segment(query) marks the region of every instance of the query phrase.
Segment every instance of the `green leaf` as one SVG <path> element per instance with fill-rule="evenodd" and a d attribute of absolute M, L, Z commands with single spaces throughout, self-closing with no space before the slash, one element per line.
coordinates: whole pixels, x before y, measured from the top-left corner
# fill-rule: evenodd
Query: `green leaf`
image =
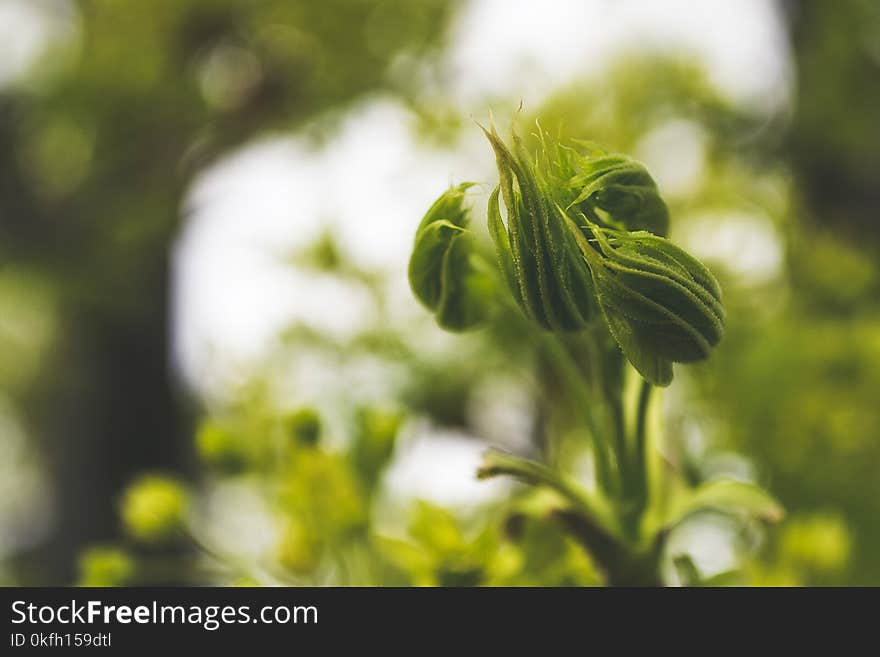
<path fill-rule="evenodd" d="M 488 316 L 492 292 L 492 278 L 480 266 L 477 260 L 477 249 L 472 233 L 468 230 L 469 212 L 463 205 L 464 194 L 471 182 L 450 189 L 438 198 L 421 221 L 417 231 L 408 270 L 409 282 L 414 295 L 432 312 L 441 327 L 454 331 L 470 329 L 482 323 Z"/>
<path fill-rule="evenodd" d="M 653 179 L 643 165 L 624 155 L 612 155 L 601 153 L 597 155 L 577 155 L 574 159 L 574 167 L 579 171 L 566 184 L 577 195 L 565 205 L 569 208 L 574 207 L 584 214 L 598 218 L 611 227 L 624 229 L 630 231 L 645 230 L 658 235 L 666 235 L 669 227 L 669 213 Z"/>
<path fill-rule="evenodd" d="M 495 245 L 500 267 L 506 283 L 519 304 L 523 306 L 523 298 L 520 288 L 520 284 L 517 278 L 515 265 L 513 259 L 509 236 L 500 214 L 499 199 L 500 187 L 496 187 L 490 195 L 487 212 L 488 219 L 487 223 L 490 235 Z"/>
<path fill-rule="evenodd" d="M 594 520 L 610 532 L 614 531 L 610 512 L 604 500 L 586 491 L 579 485 L 550 467 L 532 460 L 519 457 L 491 448 L 484 454 L 482 462 L 477 472 L 477 479 L 486 479 L 502 475 L 510 476 L 530 486 L 544 486 L 556 492 L 569 502 L 574 510 Z"/>
<path fill-rule="evenodd" d="M 705 511 L 716 511 L 740 517 L 753 518 L 769 522 L 779 522 L 784 516 L 784 510 L 780 503 L 769 493 L 759 486 L 753 483 L 730 479 L 716 479 L 707 482 L 696 488 L 685 493 L 673 507 L 665 523 L 668 529 L 676 526 L 692 515 Z"/>
<path fill-rule="evenodd" d="M 445 255 L 455 239 L 463 229 L 447 220 L 442 219 L 428 225 L 417 233 L 409 265 L 409 278 L 411 287 L 415 295 L 427 306 L 433 309 L 438 305 L 443 295 L 443 274 Z"/>
<path fill-rule="evenodd" d="M 645 329 L 632 322 L 612 309 L 603 306 L 604 315 L 610 332 L 626 358 L 645 380 L 656 386 L 665 387 L 669 385 L 673 378 L 672 362 L 660 355 L 650 348 L 651 341 L 644 334 Z"/>
<path fill-rule="evenodd" d="M 494 129 L 483 131 L 495 152 L 500 181 L 499 188 L 489 199 L 489 230 L 495 244 L 504 278 L 514 297 L 525 315 L 545 329 L 555 331 L 582 330 L 596 313 L 595 300 L 591 276 L 572 237 L 565 226 L 565 218 L 558 210 L 555 196 L 559 191 L 559 178 L 564 176 L 557 169 L 561 160 L 545 156 L 536 160 L 529 156 L 514 132 L 512 149 L 505 145 Z M 507 224 L 502 220 L 499 205 L 499 192 L 506 208 Z M 564 159 L 565 151 L 560 150 L 557 154 Z"/>
<path fill-rule="evenodd" d="M 646 380 L 655 385 L 666 386 L 672 381 L 672 362 L 690 362 L 706 358 L 722 337 L 725 314 L 720 302 L 720 290 L 713 276 L 701 263 L 669 241 L 644 231 L 626 232 L 604 229 L 584 218 L 587 224 L 584 230 L 568 217 L 568 226 L 591 272 L 599 303 L 610 332 L 629 361 Z M 589 229 L 597 246 L 593 246 L 583 233 Z"/>

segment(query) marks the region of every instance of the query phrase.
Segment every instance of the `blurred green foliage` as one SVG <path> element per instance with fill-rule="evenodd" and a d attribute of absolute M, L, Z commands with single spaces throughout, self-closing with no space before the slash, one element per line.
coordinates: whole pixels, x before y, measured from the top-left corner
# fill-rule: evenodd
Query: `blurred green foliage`
<path fill-rule="evenodd" d="M 75 554 L 85 542 L 113 537 L 115 521 L 112 501 L 135 472 L 147 468 L 182 471 L 186 466 L 194 409 L 175 381 L 170 363 L 171 247 L 187 208 L 183 207 L 188 187 L 205 168 L 247 141 L 298 127 L 321 112 L 324 127 L 349 103 L 366 93 L 405 93 L 388 77 L 388 67 L 402 56 L 415 63 L 442 44 L 447 22 L 458 3 L 435 0 L 402 3 L 397 0 L 305 2 L 230 0 L 160 0 L 146 4 L 132 0 L 9 0 L 34 22 L 49 35 L 42 54 L 23 75 L 0 88 L 0 348 L 0 393 L 11 398 L 47 469 L 56 520 L 49 535 L 15 558 L 21 581 L 52 583 L 73 577 Z M 222 450 L 217 435 L 203 438 Z"/>
<path fill-rule="evenodd" d="M 129 554 L 119 548 L 95 546 L 83 552 L 79 559 L 78 567 L 79 573 L 78 585 L 83 586 L 106 587 L 127 585 L 131 583 L 136 567 Z"/>

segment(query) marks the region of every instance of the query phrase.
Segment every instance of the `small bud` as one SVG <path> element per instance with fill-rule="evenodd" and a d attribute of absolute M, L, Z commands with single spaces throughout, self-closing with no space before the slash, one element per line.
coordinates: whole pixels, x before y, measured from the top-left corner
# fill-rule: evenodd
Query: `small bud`
<path fill-rule="evenodd" d="M 127 531 L 135 538 L 150 543 L 158 543 L 177 537 L 184 529 L 189 503 L 189 494 L 177 480 L 159 475 L 146 475 L 133 482 L 125 492 L 122 500 L 121 511 L 122 519 Z"/>
<path fill-rule="evenodd" d="M 567 188 L 578 195 L 567 204 L 569 209 L 573 208 L 596 222 L 608 227 L 631 231 L 645 230 L 660 236 L 667 235 L 669 224 L 669 213 L 653 179 L 643 165 L 624 155 L 614 155 L 601 152 L 595 155 L 571 155 L 571 167 L 578 172 L 567 181 Z"/>
<path fill-rule="evenodd" d="M 489 199 L 488 214 L 489 232 L 495 244 L 502 273 L 514 297 L 526 316 L 546 329 L 557 331 L 569 331 L 583 329 L 596 313 L 591 277 L 575 242 L 566 227 L 565 219 L 553 194 L 551 179 L 559 174 L 545 165 L 539 166 L 528 157 L 515 133 L 513 152 L 503 143 L 494 129 L 483 131 L 495 151 L 500 183 Z M 502 220 L 499 203 L 499 193 L 507 210 L 507 224 Z"/>
<path fill-rule="evenodd" d="M 491 278 L 480 268 L 476 258 L 476 247 L 473 234 L 467 227 L 469 222 L 469 211 L 463 204 L 465 193 L 472 183 L 464 183 L 450 189 L 438 198 L 423 218 L 417 230 L 408 271 L 410 284 L 414 294 L 434 314 L 438 324 L 447 330 L 460 331 L 475 327 L 486 319 L 489 307 L 488 298 L 491 293 Z"/>
<path fill-rule="evenodd" d="M 722 337 L 725 316 L 718 283 L 706 267 L 684 251 L 665 239 L 644 231 L 632 232 L 607 230 L 591 224 L 589 228 L 598 246 L 594 248 L 577 225 L 570 219 L 570 230 L 577 240 L 592 274 L 600 304 L 611 332 L 626 356 L 643 377 L 655 385 L 668 385 L 672 379 L 672 362 L 686 363 L 705 359 Z"/>

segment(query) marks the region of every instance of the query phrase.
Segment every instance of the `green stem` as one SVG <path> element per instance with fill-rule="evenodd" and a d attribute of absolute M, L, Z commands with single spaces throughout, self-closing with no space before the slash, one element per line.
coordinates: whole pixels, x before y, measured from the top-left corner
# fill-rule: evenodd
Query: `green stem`
<path fill-rule="evenodd" d="M 477 474 L 481 479 L 506 474 L 529 484 L 547 486 L 562 495 L 572 506 L 553 509 L 549 515 L 562 523 L 567 530 L 591 555 L 609 585 L 639 586 L 657 586 L 661 583 L 658 575 L 657 566 L 659 551 L 655 549 L 638 550 L 624 540 L 609 510 L 602 507 L 601 500 L 594 500 L 578 486 L 555 471 L 539 463 L 493 450 L 486 453 L 483 463 Z"/>
<path fill-rule="evenodd" d="M 617 465 L 620 481 L 620 494 L 622 498 L 627 499 L 631 493 L 632 486 L 631 482 L 630 465 L 626 441 L 626 430 L 624 419 L 623 403 L 619 396 L 606 393 L 609 408 L 613 427 L 612 428 Z"/>
<path fill-rule="evenodd" d="M 607 510 L 603 508 L 601 501 L 591 497 L 579 486 L 556 471 L 541 463 L 509 454 L 494 449 L 487 451 L 477 472 L 478 479 L 485 479 L 500 475 L 512 476 L 529 485 L 542 485 L 554 490 L 569 502 L 576 511 L 588 517 L 599 526 L 604 527 L 609 536 L 614 534 L 609 528 L 610 517 Z"/>
<path fill-rule="evenodd" d="M 575 484 L 548 467 L 533 461 L 493 450 L 486 453 L 483 464 L 478 471 L 478 477 L 485 478 L 501 475 L 510 475 L 530 485 L 544 485 L 556 491 L 570 503 L 572 507 L 555 509 L 551 513 L 592 556 L 600 570 L 604 572 L 607 584 L 614 586 L 658 586 L 663 585 L 657 569 L 665 535 L 659 535 L 653 545 L 639 548 L 623 538 L 609 510 L 605 509 Z"/>
<path fill-rule="evenodd" d="M 647 505 L 648 480 L 647 461 L 647 416 L 651 394 L 653 387 L 649 382 L 642 380 L 638 401 L 635 432 L 635 471 L 638 483 L 638 508 L 641 512 Z"/>
<path fill-rule="evenodd" d="M 597 477 L 600 487 L 607 491 L 613 492 L 616 488 L 611 477 L 612 467 L 603 437 L 592 411 L 594 400 L 590 390 L 579 369 L 574 365 L 571 355 L 563 345 L 558 335 L 546 335 L 544 342 L 548 353 L 566 381 L 569 388 L 576 397 L 576 403 L 583 416 L 591 437 Z"/>

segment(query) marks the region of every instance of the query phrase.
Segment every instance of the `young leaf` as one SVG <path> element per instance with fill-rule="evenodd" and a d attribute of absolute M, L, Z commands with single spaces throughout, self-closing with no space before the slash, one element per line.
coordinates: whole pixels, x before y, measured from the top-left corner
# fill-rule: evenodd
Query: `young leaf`
<path fill-rule="evenodd" d="M 722 337 L 725 314 L 720 300 L 720 290 L 713 276 L 701 263 L 669 241 L 644 231 L 635 232 L 613 231 L 587 223 L 598 247 L 592 246 L 579 226 L 569 217 L 568 225 L 592 274 L 598 299 L 610 331 L 630 362 L 648 382 L 660 386 L 668 385 L 672 379 L 672 362 L 690 362 L 706 358 Z"/>
<path fill-rule="evenodd" d="M 659 235 L 666 235 L 669 227 L 669 213 L 653 179 L 643 165 L 624 155 L 611 155 L 600 152 L 596 155 L 576 155 L 573 159 L 573 167 L 577 172 L 566 183 L 567 188 L 577 195 L 565 206 L 601 220 L 610 227 L 633 231 L 644 230 Z"/>
<path fill-rule="evenodd" d="M 469 212 L 463 205 L 465 192 L 471 184 L 466 183 L 450 189 L 438 198 L 420 222 L 408 268 L 409 281 L 414 294 L 433 313 L 439 326 L 455 332 L 472 328 L 483 322 L 488 315 L 492 284 L 489 275 L 480 269 L 476 261 L 476 247 L 472 233 L 468 230 Z"/>
<path fill-rule="evenodd" d="M 500 185 L 489 199 L 489 230 L 495 244 L 501 269 L 511 292 L 526 316 L 547 330 L 568 331 L 583 329 L 596 313 L 595 297 L 589 272 L 559 212 L 554 193 L 558 192 L 556 160 L 543 159 L 538 162 L 529 157 L 515 134 L 513 150 L 507 147 L 493 129 L 484 131 L 496 155 Z M 507 213 L 507 224 L 502 220 L 499 204 L 499 191 Z"/>
<path fill-rule="evenodd" d="M 709 481 L 683 495 L 681 499 L 675 504 L 666 521 L 666 527 L 671 529 L 698 512 L 712 510 L 741 517 L 754 518 L 769 522 L 778 522 L 784 517 L 784 510 L 780 503 L 765 490 L 753 483 L 729 479 L 718 479 Z"/>

